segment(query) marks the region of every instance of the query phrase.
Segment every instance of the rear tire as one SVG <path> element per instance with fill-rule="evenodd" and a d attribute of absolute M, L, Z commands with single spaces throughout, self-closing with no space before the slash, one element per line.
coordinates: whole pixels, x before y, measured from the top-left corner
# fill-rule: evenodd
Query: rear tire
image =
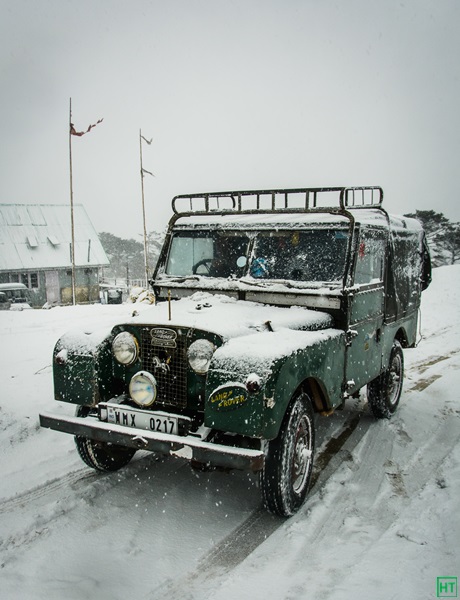
<path fill-rule="evenodd" d="M 264 504 L 267 510 L 277 515 L 287 517 L 296 513 L 305 500 L 309 487 L 312 469 L 315 443 L 314 415 L 310 399 L 307 394 L 301 393 L 292 401 L 284 418 L 279 435 L 276 439 L 269 442 L 264 468 L 261 474 L 261 484 Z"/>
<path fill-rule="evenodd" d="M 403 384 L 404 366 L 404 362 L 403 351 L 400 343 L 395 339 L 390 355 L 388 369 L 367 385 L 368 404 L 375 417 L 389 419 L 396 412 L 401 396 Z"/>
<path fill-rule="evenodd" d="M 116 471 L 127 465 L 135 454 L 136 450 L 128 447 L 97 441 L 81 436 L 74 436 L 77 449 L 80 457 L 86 465 L 96 470 L 104 472 L 111 472 Z M 89 408 L 80 405 L 76 410 L 76 416 L 81 417 L 86 417 L 90 412 Z"/>

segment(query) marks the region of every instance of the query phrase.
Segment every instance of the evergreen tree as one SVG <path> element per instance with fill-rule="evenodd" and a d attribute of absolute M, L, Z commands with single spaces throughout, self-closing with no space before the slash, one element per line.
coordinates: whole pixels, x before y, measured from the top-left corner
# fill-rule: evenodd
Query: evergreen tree
<path fill-rule="evenodd" d="M 449 224 L 449 220 L 441 213 L 436 212 L 432 210 L 416 210 L 416 212 L 407 214 L 405 216 L 417 219 L 422 223 L 424 229 L 427 236 L 438 233 Z"/>
<path fill-rule="evenodd" d="M 449 264 L 454 264 L 460 260 L 460 223 L 453 224 L 449 224 L 447 227 L 445 232 L 440 235 L 440 240 L 448 255 L 449 260 Z"/>

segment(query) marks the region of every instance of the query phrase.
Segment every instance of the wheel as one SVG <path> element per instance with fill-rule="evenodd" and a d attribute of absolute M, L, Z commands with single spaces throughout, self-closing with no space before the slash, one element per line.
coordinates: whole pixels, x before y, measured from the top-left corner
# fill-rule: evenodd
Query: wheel
<path fill-rule="evenodd" d="M 304 501 L 308 491 L 312 470 L 315 440 L 314 417 L 311 401 L 307 394 L 303 393 L 294 398 L 284 418 L 279 435 L 276 439 L 269 442 L 264 468 L 261 474 L 261 483 L 264 505 L 271 512 L 280 516 L 291 516 L 298 510 Z"/>
<path fill-rule="evenodd" d="M 400 343 L 395 340 L 391 351 L 388 369 L 367 385 L 368 402 L 371 410 L 375 417 L 380 418 L 390 418 L 395 413 L 401 397 L 403 383 L 404 365 L 403 351 Z"/>
<path fill-rule="evenodd" d="M 75 440 L 77 450 L 81 458 L 86 465 L 99 471 L 109 472 L 118 470 L 128 464 L 137 450 L 128 447 L 112 444 L 105 442 L 100 442 L 81 436 L 76 435 Z M 81 417 L 86 417 L 90 411 L 88 407 L 79 406 L 76 410 L 76 416 Z"/>

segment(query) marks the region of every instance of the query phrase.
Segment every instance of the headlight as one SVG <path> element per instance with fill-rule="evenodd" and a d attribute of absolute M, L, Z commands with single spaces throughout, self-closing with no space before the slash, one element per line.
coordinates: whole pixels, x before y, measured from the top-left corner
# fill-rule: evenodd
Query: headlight
<path fill-rule="evenodd" d="M 112 344 L 112 350 L 115 357 L 118 362 L 124 365 L 130 365 L 135 361 L 138 355 L 138 342 L 134 336 L 127 332 L 122 332 L 115 337 Z"/>
<path fill-rule="evenodd" d="M 216 348 L 210 341 L 201 339 L 192 343 L 188 350 L 187 356 L 191 368 L 198 374 L 206 374 L 208 370 L 214 352 Z"/>
<path fill-rule="evenodd" d="M 130 382 L 129 387 L 130 396 L 139 406 L 146 407 L 151 405 L 155 401 L 157 394 L 157 383 L 155 377 L 149 373 L 144 371 L 140 371 L 133 376 Z"/>

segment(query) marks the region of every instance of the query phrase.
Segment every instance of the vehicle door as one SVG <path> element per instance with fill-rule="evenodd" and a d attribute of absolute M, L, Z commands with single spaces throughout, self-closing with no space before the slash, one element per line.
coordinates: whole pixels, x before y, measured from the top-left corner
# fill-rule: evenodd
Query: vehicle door
<path fill-rule="evenodd" d="M 347 320 L 348 318 L 346 357 L 346 390 L 352 394 L 380 374 L 382 363 L 381 334 L 384 318 L 384 271 L 388 238 L 388 232 L 383 229 L 367 227 L 361 227 L 356 244 L 354 262 L 354 284 L 348 298 Z"/>

